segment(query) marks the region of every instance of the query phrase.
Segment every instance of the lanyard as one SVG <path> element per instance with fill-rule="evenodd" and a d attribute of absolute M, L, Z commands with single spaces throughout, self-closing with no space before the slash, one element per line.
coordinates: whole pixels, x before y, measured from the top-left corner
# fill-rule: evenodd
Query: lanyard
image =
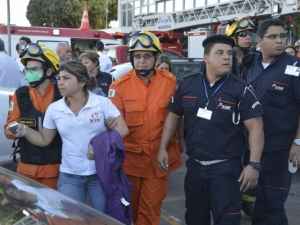
<path fill-rule="evenodd" d="M 208 94 L 206 83 L 204 79 L 204 77 L 202 80 L 205 92 L 205 94 L 207 101 L 205 105 L 205 109 L 207 109 L 208 106 L 210 101 L 210 98 L 214 96 L 221 88 L 224 84 L 227 78 L 227 75 L 225 79 L 220 85 L 219 83 L 219 85 L 213 92 L 209 97 Z"/>

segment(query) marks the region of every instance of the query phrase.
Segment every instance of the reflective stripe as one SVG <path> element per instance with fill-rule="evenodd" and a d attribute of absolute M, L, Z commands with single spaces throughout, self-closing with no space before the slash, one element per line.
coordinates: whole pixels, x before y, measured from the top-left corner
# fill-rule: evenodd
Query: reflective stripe
<path fill-rule="evenodd" d="M 226 161 L 227 161 L 227 159 L 219 160 L 204 161 L 201 161 L 197 159 L 194 159 L 196 162 L 204 166 L 212 165 L 215 164 L 220 163 Z"/>

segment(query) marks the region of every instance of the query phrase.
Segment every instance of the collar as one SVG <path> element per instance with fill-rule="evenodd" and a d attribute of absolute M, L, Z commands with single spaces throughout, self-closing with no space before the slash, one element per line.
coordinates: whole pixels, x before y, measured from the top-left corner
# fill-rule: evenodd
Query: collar
<path fill-rule="evenodd" d="M 91 108 L 98 105 L 98 99 L 102 97 L 100 96 L 95 94 L 90 91 L 88 91 L 88 100 L 84 107 L 83 105 L 83 107 L 82 110 L 86 108 Z M 69 106 L 66 104 L 65 97 L 64 97 L 58 101 L 59 106 L 58 109 L 60 111 L 62 111 L 66 113 L 70 113 L 71 112 Z"/>

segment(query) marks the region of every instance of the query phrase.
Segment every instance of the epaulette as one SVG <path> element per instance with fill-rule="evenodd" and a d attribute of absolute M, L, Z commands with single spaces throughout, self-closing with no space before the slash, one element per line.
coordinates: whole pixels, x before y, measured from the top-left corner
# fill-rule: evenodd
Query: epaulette
<path fill-rule="evenodd" d="M 121 77 L 121 78 L 114 81 L 113 82 L 112 84 L 115 86 L 118 86 L 126 81 L 130 79 L 130 74 L 127 74 Z"/>

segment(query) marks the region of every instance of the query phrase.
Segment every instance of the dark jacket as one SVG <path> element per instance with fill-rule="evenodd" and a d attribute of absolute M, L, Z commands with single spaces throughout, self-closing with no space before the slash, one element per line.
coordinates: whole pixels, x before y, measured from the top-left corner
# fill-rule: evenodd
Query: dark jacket
<path fill-rule="evenodd" d="M 122 170 L 122 164 L 124 159 L 124 155 L 125 151 L 122 138 L 117 131 L 108 131 L 100 134 L 94 137 L 90 142 L 93 148 L 94 152 L 96 167 L 97 175 L 100 181 L 101 185 L 104 190 L 106 197 L 106 205 L 105 212 L 112 217 L 126 224 L 131 225 L 131 214 L 129 184 L 128 180 L 126 176 Z"/>

